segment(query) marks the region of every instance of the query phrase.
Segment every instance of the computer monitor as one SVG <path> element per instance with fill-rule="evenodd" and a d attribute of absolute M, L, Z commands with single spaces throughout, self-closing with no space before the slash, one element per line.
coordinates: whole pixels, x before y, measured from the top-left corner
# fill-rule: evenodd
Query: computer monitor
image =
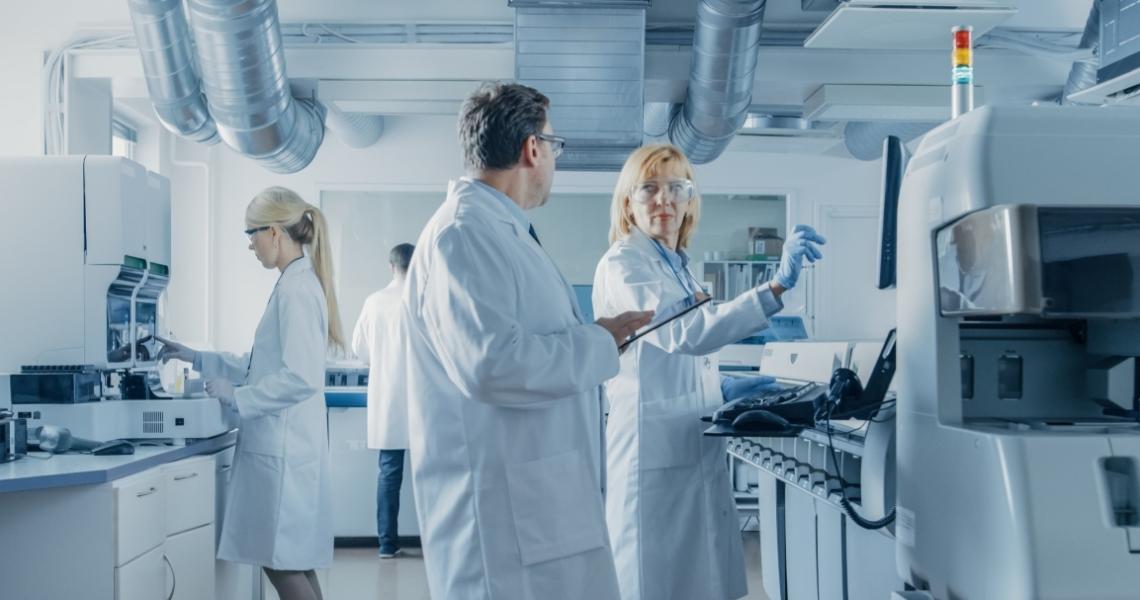
<path fill-rule="evenodd" d="M 898 203 L 903 177 L 908 159 L 907 151 L 901 139 L 894 136 L 888 136 L 884 142 L 880 215 L 879 223 L 878 274 L 877 289 L 887 289 L 895 287 L 896 281 L 897 251 L 897 225 Z"/>

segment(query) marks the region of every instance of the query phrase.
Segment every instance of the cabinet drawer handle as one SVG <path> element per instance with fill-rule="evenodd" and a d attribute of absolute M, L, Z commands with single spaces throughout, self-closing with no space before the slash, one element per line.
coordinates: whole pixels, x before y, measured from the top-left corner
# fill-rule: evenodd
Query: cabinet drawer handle
<path fill-rule="evenodd" d="M 158 490 L 156 487 L 152 486 L 147 489 L 147 490 L 136 493 L 136 498 L 142 498 L 153 494 L 157 492 Z"/>
<path fill-rule="evenodd" d="M 219 472 L 223 472 L 222 473 L 230 471 L 232 469 L 232 465 L 226 465 L 219 469 Z"/>
<path fill-rule="evenodd" d="M 198 476 L 198 472 L 194 472 L 189 474 L 176 476 L 174 477 L 174 481 L 182 481 L 194 478 Z"/>

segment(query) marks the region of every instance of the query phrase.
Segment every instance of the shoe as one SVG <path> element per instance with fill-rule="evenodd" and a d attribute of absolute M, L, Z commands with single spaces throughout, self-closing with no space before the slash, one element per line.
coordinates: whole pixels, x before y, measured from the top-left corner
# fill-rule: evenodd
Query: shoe
<path fill-rule="evenodd" d="M 403 550 L 400 548 L 394 548 L 396 549 L 388 550 L 382 549 L 379 553 L 379 558 L 384 559 L 389 559 L 394 558 L 403 554 Z"/>

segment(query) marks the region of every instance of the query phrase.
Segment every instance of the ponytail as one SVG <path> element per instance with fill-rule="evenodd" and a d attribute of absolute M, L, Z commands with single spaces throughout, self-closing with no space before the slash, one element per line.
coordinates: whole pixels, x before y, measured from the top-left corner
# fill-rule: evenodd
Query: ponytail
<path fill-rule="evenodd" d="M 317 207 L 311 207 L 306 213 L 307 218 L 311 220 L 312 228 L 312 236 L 310 244 L 313 268 L 324 292 L 328 309 L 328 332 L 330 343 L 342 350 L 348 348 L 342 333 L 342 325 L 339 315 L 338 303 L 335 291 L 333 265 L 327 223 L 322 212 Z"/>
<path fill-rule="evenodd" d="M 308 247 L 307 251 L 326 300 L 328 312 L 328 336 L 330 345 L 342 350 L 347 348 L 343 333 L 335 290 L 332 258 L 327 223 L 320 209 L 307 203 L 294 191 L 281 187 L 269 187 L 255 196 L 246 210 L 247 224 L 259 226 L 277 224 L 295 241 Z"/>

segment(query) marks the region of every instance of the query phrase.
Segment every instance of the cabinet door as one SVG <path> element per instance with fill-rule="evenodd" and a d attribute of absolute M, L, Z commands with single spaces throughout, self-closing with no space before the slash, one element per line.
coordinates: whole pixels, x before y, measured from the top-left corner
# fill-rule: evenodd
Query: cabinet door
<path fill-rule="evenodd" d="M 169 537 L 165 542 L 165 553 L 170 565 L 166 572 L 164 599 L 169 597 L 173 590 L 173 600 L 207 600 L 215 597 L 215 571 L 214 526 L 210 524 Z"/>
<path fill-rule="evenodd" d="M 166 598 L 164 587 L 166 572 L 166 565 L 163 554 L 163 546 L 160 545 L 115 570 L 115 600 L 153 600 Z"/>

